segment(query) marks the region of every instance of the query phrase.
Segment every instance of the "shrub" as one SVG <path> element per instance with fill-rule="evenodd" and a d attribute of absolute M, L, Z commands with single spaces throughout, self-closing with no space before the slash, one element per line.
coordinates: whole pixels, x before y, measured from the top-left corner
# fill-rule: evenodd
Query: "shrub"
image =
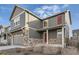
<path fill-rule="evenodd" d="M 76 47 L 79 51 L 79 41 L 76 46 Z"/>
<path fill-rule="evenodd" d="M 69 46 L 69 38 L 65 38 L 66 47 L 67 46 Z"/>
<path fill-rule="evenodd" d="M 21 49 L 20 48 L 16 48 L 16 52 L 19 53 L 21 52 Z"/>
<path fill-rule="evenodd" d="M 7 53 L 5 53 L 1 52 L 0 55 L 7 55 Z"/>

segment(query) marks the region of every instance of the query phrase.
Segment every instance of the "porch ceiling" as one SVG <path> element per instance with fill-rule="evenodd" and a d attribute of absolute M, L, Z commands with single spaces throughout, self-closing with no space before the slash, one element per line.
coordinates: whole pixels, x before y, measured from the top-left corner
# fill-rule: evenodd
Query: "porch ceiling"
<path fill-rule="evenodd" d="M 49 30 L 53 30 L 63 27 L 65 25 L 57 25 L 59 26 L 49 27 L 43 28 L 36 30 L 40 32 L 42 31 Z"/>
<path fill-rule="evenodd" d="M 20 26 L 19 28 L 13 29 L 10 30 L 10 33 L 14 33 L 15 32 L 20 31 L 25 28 L 23 27 L 21 28 Z"/>

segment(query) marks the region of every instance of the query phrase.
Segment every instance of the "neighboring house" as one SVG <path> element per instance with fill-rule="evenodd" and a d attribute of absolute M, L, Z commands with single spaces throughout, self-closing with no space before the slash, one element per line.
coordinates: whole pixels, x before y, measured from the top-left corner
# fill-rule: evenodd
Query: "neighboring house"
<path fill-rule="evenodd" d="M 12 27 L 8 26 L 6 28 L 6 33 L 7 45 L 11 45 L 11 33 L 10 32 L 11 28 Z"/>
<path fill-rule="evenodd" d="M 73 35 L 71 39 L 70 41 L 69 39 L 69 45 L 71 46 L 75 46 L 76 48 L 79 43 L 79 29 L 76 29 L 72 31 Z"/>
<path fill-rule="evenodd" d="M 0 45 L 6 45 L 7 44 L 7 40 L 6 31 L 6 27 L 3 27 L 3 25 L 0 29 Z"/>
<path fill-rule="evenodd" d="M 15 6 L 13 10 L 12 14 L 10 18 L 11 26 L 11 31 L 10 29 L 11 35 L 11 44 L 14 45 L 27 45 L 32 44 L 32 45 L 36 44 L 34 45 L 41 44 L 51 44 L 53 46 L 59 46 L 64 47 L 66 43 L 65 42 L 65 38 L 69 38 L 68 39 L 70 38 L 71 24 L 72 24 L 71 19 L 70 11 L 68 11 L 68 10 L 54 15 L 43 19 L 40 18 L 36 15 L 26 9 L 22 8 L 18 6 Z"/>
<path fill-rule="evenodd" d="M 77 30 L 73 30 L 73 39 L 77 39 L 78 41 L 79 37 L 79 29 L 75 29 Z"/>

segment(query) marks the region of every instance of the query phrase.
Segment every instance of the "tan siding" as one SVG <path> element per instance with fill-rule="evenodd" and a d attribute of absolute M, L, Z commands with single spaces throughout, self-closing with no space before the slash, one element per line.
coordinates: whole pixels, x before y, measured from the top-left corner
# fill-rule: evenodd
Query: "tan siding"
<path fill-rule="evenodd" d="M 43 26 L 43 22 L 38 19 L 35 17 L 29 14 L 29 27 L 36 28 L 42 28 Z"/>
<path fill-rule="evenodd" d="M 17 7 L 14 12 L 12 18 L 24 11 L 23 9 Z"/>
<path fill-rule="evenodd" d="M 29 14 L 28 17 L 29 15 L 28 19 L 29 21 L 28 25 L 29 23 L 29 27 L 33 28 L 38 29 L 43 27 L 43 22 L 35 17 Z M 29 30 L 29 38 L 37 39 L 41 39 L 42 38 L 42 34 L 34 30 L 30 29 Z"/>
<path fill-rule="evenodd" d="M 20 15 L 20 27 L 24 27 L 25 25 L 25 13 L 24 13 Z"/>

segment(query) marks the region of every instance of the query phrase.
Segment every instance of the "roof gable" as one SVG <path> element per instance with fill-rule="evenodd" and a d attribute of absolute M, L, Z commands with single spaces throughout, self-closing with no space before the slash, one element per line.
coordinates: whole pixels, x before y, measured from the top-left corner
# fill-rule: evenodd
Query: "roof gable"
<path fill-rule="evenodd" d="M 63 12 L 58 13 L 54 15 L 41 19 L 41 18 L 33 13 L 27 9 L 25 9 L 21 7 L 15 5 L 15 7 L 14 8 L 11 16 L 10 19 L 11 21 L 11 17 L 12 18 L 22 12 L 25 11 L 32 15 L 40 20 L 45 20 L 49 18 L 54 17 L 58 15 L 63 14 L 67 12 L 67 10 Z M 70 12 L 69 10 L 70 22 L 72 24 Z"/>
<path fill-rule="evenodd" d="M 11 21 L 11 18 L 15 17 L 15 16 L 24 11 L 26 11 L 28 13 L 41 20 L 41 18 L 40 18 L 36 15 L 27 9 L 22 8 L 18 6 L 15 6 L 12 12 L 10 19 Z"/>
<path fill-rule="evenodd" d="M 10 19 L 14 17 L 20 13 L 24 11 L 24 10 L 16 6 L 15 6 L 11 15 Z"/>

